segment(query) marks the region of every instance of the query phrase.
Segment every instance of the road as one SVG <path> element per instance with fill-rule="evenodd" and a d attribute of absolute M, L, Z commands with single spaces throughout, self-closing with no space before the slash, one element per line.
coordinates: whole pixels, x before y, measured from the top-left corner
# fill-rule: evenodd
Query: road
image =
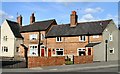
<path fill-rule="evenodd" d="M 72 72 L 118 72 L 118 67 L 110 67 L 108 68 L 102 68 L 94 69 L 82 70 L 76 70 Z"/>
<path fill-rule="evenodd" d="M 6 73 L 4 72 L 2 74 L 74 74 L 75 73 L 75 74 L 89 74 L 90 72 L 91 74 L 96 74 L 96 71 L 99 74 L 100 72 L 102 72 L 102 74 L 118 74 L 117 72 L 118 72 L 118 67 L 110 67 L 110 68 L 98 68 L 98 69 L 88 69 L 88 70 L 74 70 L 74 71 L 68 71 L 68 72 L 12 72 L 12 73 L 8 72 Z M 99 72 L 99 73 L 98 72 Z"/>

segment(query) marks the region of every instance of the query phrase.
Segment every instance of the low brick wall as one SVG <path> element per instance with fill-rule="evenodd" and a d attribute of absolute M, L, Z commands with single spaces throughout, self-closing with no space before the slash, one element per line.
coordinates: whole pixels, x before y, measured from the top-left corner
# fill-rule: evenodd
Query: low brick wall
<path fill-rule="evenodd" d="M 58 57 L 28 57 L 28 68 L 36 67 L 47 66 L 61 65 L 65 64 L 65 57 L 64 56 L 60 56 Z"/>
<path fill-rule="evenodd" d="M 93 56 L 92 55 L 90 56 L 74 56 L 74 64 L 81 64 L 88 63 L 92 63 L 93 61 Z"/>

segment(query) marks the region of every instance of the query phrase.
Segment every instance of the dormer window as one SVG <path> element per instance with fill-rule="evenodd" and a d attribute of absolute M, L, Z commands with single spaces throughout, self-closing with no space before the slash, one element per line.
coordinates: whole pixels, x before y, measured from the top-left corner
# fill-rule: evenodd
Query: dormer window
<path fill-rule="evenodd" d="M 30 36 L 30 40 L 37 40 L 37 34 L 31 34 Z"/>
<path fill-rule="evenodd" d="M 79 41 L 84 42 L 86 40 L 85 36 L 79 36 Z"/>
<path fill-rule="evenodd" d="M 56 37 L 56 42 L 62 42 L 62 38 L 60 37 Z"/>

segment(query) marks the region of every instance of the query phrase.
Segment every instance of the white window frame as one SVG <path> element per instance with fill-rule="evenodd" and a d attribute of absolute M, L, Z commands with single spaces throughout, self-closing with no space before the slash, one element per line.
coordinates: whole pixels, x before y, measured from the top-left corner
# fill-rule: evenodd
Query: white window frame
<path fill-rule="evenodd" d="M 41 40 L 44 40 L 45 39 L 45 35 L 43 34 L 41 34 Z"/>
<path fill-rule="evenodd" d="M 30 44 L 29 47 L 30 51 L 29 52 L 30 56 L 38 56 L 38 49 L 38 44 Z M 35 46 L 33 47 L 37 46 L 37 48 L 33 49 L 36 50 L 37 50 L 37 54 L 36 52 L 37 55 L 30 54 L 31 48 L 31 46 Z"/>
<path fill-rule="evenodd" d="M 3 36 L 3 41 L 7 41 L 8 37 L 7 36 Z"/>
<path fill-rule="evenodd" d="M 93 35 L 93 38 L 99 38 L 99 35 Z"/>
<path fill-rule="evenodd" d="M 30 40 L 37 40 L 37 36 L 39 35 L 36 34 L 30 34 L 29 37 Z"/>
<path fill-rule="evenodd" d="M 113 41 L 113 35 L 111 34 L 109 34 L 109 41 Z"/>
<path fill-rule="evenodd" d="M 110 54 L 113 54 L 114 54 L 114 53 L 114 48 L 113 48 L 109 50 Z M 112 50 L 113 52 L 111 53 L 110 50 Z"/>
<path fill-rule="evenodd" d="M 8 52 L 8 47 L 6 46 L 2 46 L 2 52 L 3 52 Z M 6 50 L 7 50 L 7 51 L 6 51 Z"/>
<path fill-rule="evenodd" d="M 56 43 L 57 42 L 62 42 L 62 37 L 58 37 L 56 37 Z M 57 38 L 58 38 L 60 39 L 57 40 Z"/>
<path fill-rule="evenodd" d="M 81 42 L 85 42 L 86 40 L 86 36 L 84 34 L 83 36 L 79 36 L 79 41 Z M 81 40 L 84 38 L 81 39 L 81 37 L 85 37 L 85 40 Z"/>
<path fill-rule="evenodd" d="M 17 53 L 20 52 L 20 48 L 18 47 L 16 47 L 16 51 Z M 17 52 L 17 50 L 18 50 L 18 51 Z"/>
<path fill-rule="evenodd" d="M 64 56 L 64 50 L 64 49 L 62 48 L 56 48 L 55 51 L 55 55 L 58 56 Z M 58 51 L 63 51 L 63 55 L 57 55 L 56 51 L 57 52 Z M 61 50 L 59 49 L 63 49 L 63 50 Z M 58 49 L 57 51 L 56 49 L 57 49 Z"/>
<path fill-rule="evenodd" d="M 82 51 L 85 51 L 85 54 L 86 54 L 86 51 L 85 51 L 86 49 L 85 48 L 79 48 L 77 49 L 77 54 L 79 56 L 79 52 L 80 50 L 79 49 L 82 49 Z M 85 50 L 83 50 L 83 49 L 85 49 Z"/>

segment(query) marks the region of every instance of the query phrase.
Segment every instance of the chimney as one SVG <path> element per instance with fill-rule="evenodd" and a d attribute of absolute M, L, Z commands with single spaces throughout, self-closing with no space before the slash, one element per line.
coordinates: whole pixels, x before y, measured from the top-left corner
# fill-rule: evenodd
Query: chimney
<path fill-rule="evenodd" d="M 77 24 L 77 20 L 78 16 L 76 15 L 76 11 L 72 11 L 72 14 L 70 16 L 70 27 L 75 27 Z"/>
<path fill-rule="evenodd" d="M 35 21 L 35 17 L 33 12 L 32 15 L 30 17 L 30 24 L 34 23 Z"/>
<path fill-rule="evenodd" d="M 17 22 L 21 27 L 22 25 L 22 16 L 21 15 L 17 17 Z"/>

